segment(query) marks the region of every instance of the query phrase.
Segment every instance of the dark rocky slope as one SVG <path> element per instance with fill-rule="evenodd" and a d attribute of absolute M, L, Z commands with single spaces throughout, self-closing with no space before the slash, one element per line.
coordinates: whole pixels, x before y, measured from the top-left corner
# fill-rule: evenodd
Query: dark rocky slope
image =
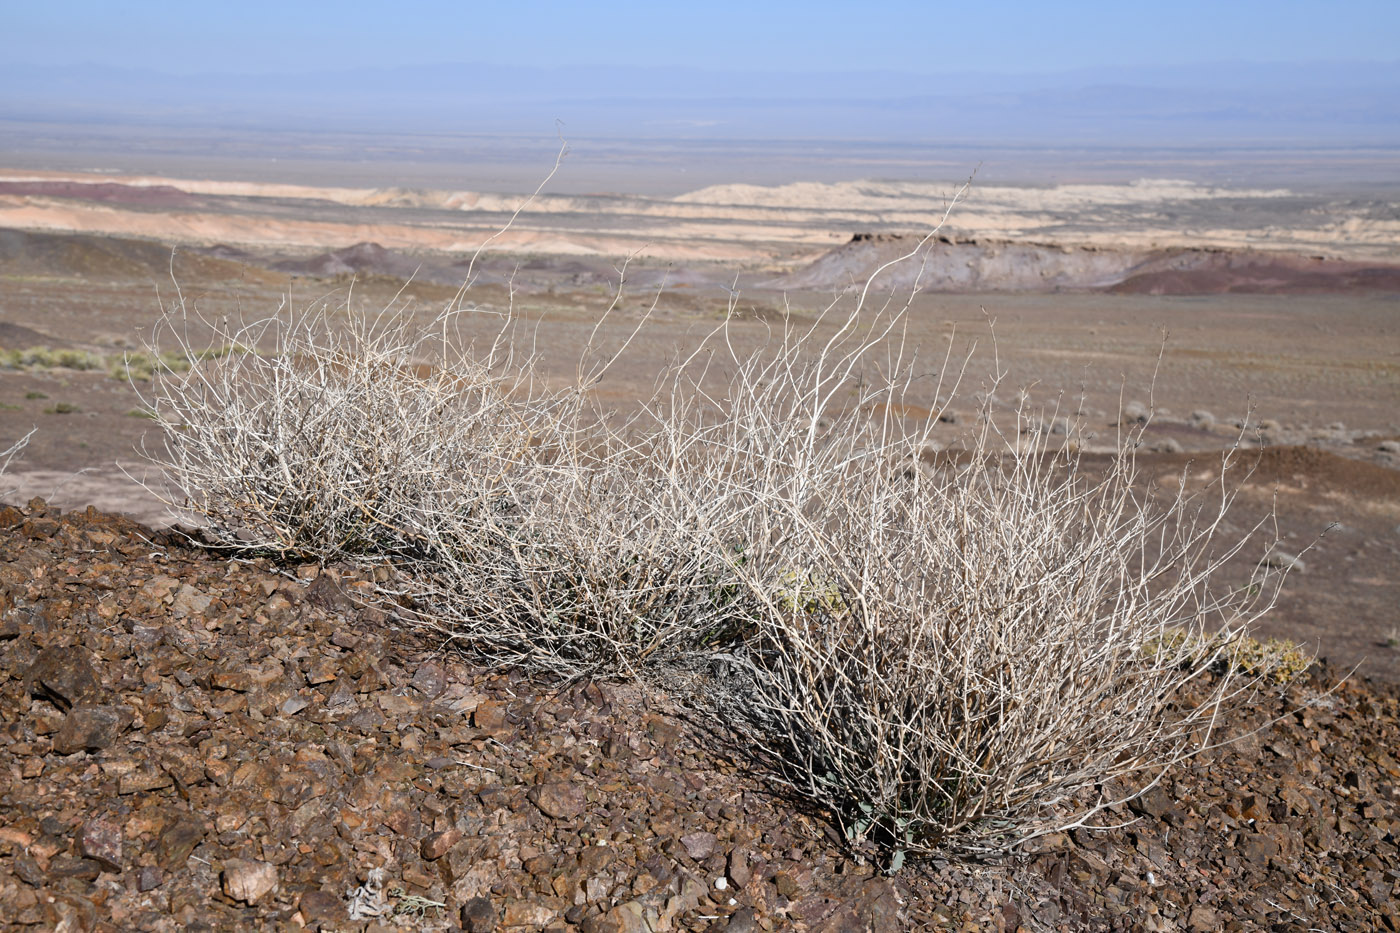
<path fill-rule="evenodd" d="M 1327 667 L 1222 725 L 1231 734 L 1276 720 L 1249 737 L 1169 773 L 1159 788 L 1107 817 L 1121 828 L 1046 837 L 1021 856 L 984 864 L 937 860 L 908 867 L 892 880 L 843 852 L 829 823 L 773 793 L 718 737 L 658 690 L 611 684 L 559 686 L 481 670 L 408 636 L 353 598 L 370 584 L 336 568 L 277 568 L 220 559 L 123 519 L 91 512 L 61 515 L 38 502 L 0 512 L 0 927 L 39 930 L 405 929 L 825 931 L 1124 929 L 1129 930 L 1400 930 L 1400 730 L 1397 686 L 1337 681 Z M 358 888 L 362 920 L 348 918 Z"/>

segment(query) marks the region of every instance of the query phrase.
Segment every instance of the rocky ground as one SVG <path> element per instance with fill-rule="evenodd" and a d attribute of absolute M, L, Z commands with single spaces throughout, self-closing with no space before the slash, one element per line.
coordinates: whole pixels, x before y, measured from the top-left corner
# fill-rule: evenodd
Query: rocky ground
<path fill-rule="evenodd" d="M 659 690 L 618 683 L 553 684 L 481 669 L 393 629 L 392 619 L 356 599 L 371 583 L 344 568 L 232 562 L 188 546 L 179 537 L 92 510 L 62 514 L 38 501 L 0 510 L 0 926 L 6 929 L 113 930 L 319 929 L 328 930 L 838 931 L 1119 929 L 1126 930 L 1400 930 L 1400 686 L 1348 680 L 1322 664 L 1278 695 L 1267 695 L 1223 725 L 1229 735 L 1259 731 L 1168 774 L 1157 789 L 1107 817 L 1119 828 L 1044 837 L 1028 852 L 996 862 L 926 861 L 890 877 L 844 851 L 830 822 L 773 792 L 726 739 Z"/>

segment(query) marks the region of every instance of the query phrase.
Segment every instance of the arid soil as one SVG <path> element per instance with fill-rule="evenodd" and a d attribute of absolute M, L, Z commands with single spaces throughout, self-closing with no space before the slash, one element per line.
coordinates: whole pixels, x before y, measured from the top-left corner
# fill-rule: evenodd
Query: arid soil
<path fill-rule="evenodd" d="M 1005 372 L 993 404 L 1010 417 L 1025 392 L 1042 417 L 1090 452 L 1113 449 L 1127 410 L 1151 415 L 1138 461 L 1144 480 L 1170 490 L 1190 461 L 1189 484 L 1205 488 L 1225 451 L 1240 446 L 1238 477 L 1261 449 L 1302 449 L 1307 455 L 1285 457 L 1289 469 L 1250 476 L 1228 527 L 1239 535 L 1275 513 L 1283 550 L 1303 555 L 1263 633 L 1296 638 L 1341 667 L 1400 681 L 1400 651 L 1390 645 L 1400 603 L 1400 418 L 1400 323 L 1393 294 L 1382 291 L 1311 294 L 956 293 L 920 295 L 912 306 L 907 334 L 924 374 L 913 401 L 927 404 L 951 398 L 952 423 L 939 426 L 938 443 L 954 444 L 971 422 L 998 366 Z M 442 280 L 415 273 L 414 256 L 367 248 L 309 257 L 186 249 L 140 240 L 4 231 L 0 233 L 0 349 L 73 348 L 100 360 L 87 371 L 33 366 L 0 371 L 0 440 L 39 430 L 1 485 L 21 501 L 40 495 L 64 508 L 96 506 L 156 524 L 169 523 L 169 510 L 142 482 L 161 492 L 160 477 L 136 453 L 143 439 L 158 444 L 141 412 L 149 384 L 112 376 L 124 353 L 140 352 L 162 305 L 172 308 L 182 296 L 193 314 L 258 318 L 283 306 L 300 309 L 323 300 L 331 309 L 377 310 L 398 300 L 427 316 L 451 303 L 466 269 L 463 256 L 441 267 Z M 810 327 L 834 291 L 743 289 L 736 300 L 725 290 L 693 284 L 654 290 L 666 267 L 643 264 L 629 268 L 623 300 L 600 336 L 600 347 L 616 345 L 650 308 L 651 318 L 599 388 L 606 402 L 626 409 L 649 392 L 659 364 L 720 323 L 734 300 L 733 336 L 740 348 L 756 346 L 785 324 Z M 528 324 L 547 372 L 568 379 L 616 285 L 617 270 L 568 257 L 536 257 L 507 268 L 507 257 L 488 256 L 467 298 L 483 313 L 463 324 L 487 338 L 507 307 Z M 890 241 L 866 241 L 870 256 L 884 256 Z M 1246 559 L 1237 572 L 1243 584 L 1253 570 Z M 851 255 L 845 246 L 821 262 Z M 513 273 L 515 294 L 503 283 Z"/>
<path fill-rule="evenodd" d="M 892 878 L 844 849 L 828 816 L 776 795 L 736 740 L 654 687 L 602 683 L 552 684 L 484 670 L 395 629 L 392 615 L 360 603 L 369 583 L 344 568 L 233 562 L 191 547 L 181 537 L 93 511 L 62 514 L 40 501 L 0 511 L 0 774 L 0 925 L 7 929 L 114 930 L 322 929 L 327 930 L 841 931 L 966 930 L 1396 930 L 1400 908 L 1400 692 L 1320 666 L 1281 693 L 1266 692 L 1219 726 L 1235 742 L 1170 771 L 1156 790 L 1105 815 L 1112 829 L 1044 836 L 1024 852 L 988 863 L 914 861 Z"/>

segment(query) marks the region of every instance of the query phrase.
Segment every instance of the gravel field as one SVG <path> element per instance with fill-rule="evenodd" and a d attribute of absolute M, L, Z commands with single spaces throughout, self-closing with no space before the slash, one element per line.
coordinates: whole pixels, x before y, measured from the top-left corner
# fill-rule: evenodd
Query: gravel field
<path fill-rule="evenodd" d="M 913 862 L 892 878 L 842 847 L 829 819 L 777 794 L 744 756 L 742 737 L 723 735 L 663 689 L 614 683 L 559 684 L 481 668 L 393 630 L 393 618 L 360 600 L 371 584 L 342 568 L 231 562 L 187 545 L 186 539 L 93 510 L 65 513 L 39 502 L 0 509 L 0 775 L 0 899 L 3 928 L 99 931 L 229 929 L 703 931 L 1102 930 L 1400 930 L 1400 689 L 1320 667 L 1223 724 L 1235 742 L 1168 773 L 1157 789 L 1105 816 L 1116 828 L 1043 837 L 1029 850 L 996 862 Z"/>

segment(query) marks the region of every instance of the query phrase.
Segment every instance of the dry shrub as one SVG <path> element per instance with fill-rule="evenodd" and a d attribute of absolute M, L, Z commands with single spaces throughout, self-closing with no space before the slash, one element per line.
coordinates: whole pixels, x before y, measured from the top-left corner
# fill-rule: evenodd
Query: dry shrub
<path fill-rule="evenodd" d="M 165 470 L 168 503 L 201 519 L 207 538 L 223 547 L 323 560 L 425 557 L 425 533 L 443 511 L 481 510 L 484 503 L 463 498 L 466 491 L 483 498 L 518 463 L 552 409 L 549 400 L 533 394 L 529 361 L 511 360 L 503 335 L 483 351 L 443 335 L 454 332 L 454 313 L 446 312 L 427 327 L 416 326 L 408 312 L 388 310 L 378 315 L 334 314 L 324 307 L 297 314 L 286 312 L 251 322 L 207 321 L 181 303 L 160 319 L 149 344 L 152 357 L 173 341 L 180 357 L 196 362 L 187 369 L 163 367 L 144 402 L 162 428 L 162 446 L 146 455 Z M 263 352 L 210 352 L 225 347 L 262 348 Z M 197 346 L 196 333 L 201 331 L 208 346 Z"/>
<path fill-rule="evenodd" d="M 1213 659 L 1220 670 L 1229 667 L 1247 676 L 1260 678 L 1280 687 L 1295 681 L 1311 667 L 1315 659 L 1303 645 L 1288 639 L 1270 638 L 1262 640 L 1249 636 L 1230 638 L 1230 632 L 1194 633 L 1182 630 L 1171 630 L 1158 642 L 1149 643 L 1146 650 L 1156 653 L 1165 652 L 1172 657 L 1189 659 L 1188 663 L 1197 664 L 1202 660 Z"/>
<path fill-rule="evenodd" d="M 9 368 L 38 369 L 65 369 L 82 371 L 102 368 L 103 364 L 102 358 L 86 351 L 66 348 L 56 349 L 45 347 L 32 347 L 21 350 L 8 350 L 0 349 L 0 367 Z"/>
<path fill-rule="evenodd" d="M 765 748 L 788 784 L 841 815 L 853 843 L 869 837 L 897 852 L 929 850 L 944 844 L 996 848 L 1087 821 L 1113 801 L 1093 796 L 1105 783 L 1137 774 L 1148 777 L 1220 739 L 1212 730 L 1221 706 L 1253 686 L 1232 663 L 1242 631 L 1270 602 L 1263 593 L 1215 592 L 1210 578 L 1241 543 L 1217 548 L 1218 509 L 1201 515 L 1183 498 L 1164 510 L 1136 497 L 1130 453 L 1107 478 L 1087 478 L 1072 455 L 1046 449 L 1043 436 L 1017 447 L 995 433 L 987 422 L 972 440 L 970 455 L 937 471 L 920 466 L 912 450 L 902 460 L 907 469 L 859 462 L 815 492 L 761 508 L 770 541 L 801 542 L 799 551 L 760 550 L 740 569 L 753 597 L 765 603 L 756 635 L 743 647 L 753 685 L 745 691 Z M 838 595 L 793 600 L 787 583 L 796 552 L 812 592 Z M 1169 645 L 1163 635 L 1183 628 L 1196 636 L 1192 644 Z"/>
<path fill-rule="evenodd" d="M 725 596 L 730 567 L 704 546 L 698 530 L 714 523 L 709 504 L 681 500 L 678 488 L 648 462 L 606 450 L 574 460 L 560 457 L 547 464 L 537 462 L 507 490 L 498 507 L 483 516 L 451 516 L 432 530 L 437 563 L 408 584 L 416 619 L 486 659 L 566 675 L 634 673 L 676 660 L 691 651 L 723 642 L 732 627 L 733 585 Z M 480 527 L 480 547 L 456 548 L 449 543 L 465 537 L 460 525 Z"/>
<path fill-rule="evenodd" d="M 490 660 L 570 675 L 641 671 L 702 656 L 717 660 L 707 699 L 748 737 L 779 780 L 836 813 L 852 843 L 883 846 L 896 868 L 906 853 L 950 847 L 1001 849 L 1054 829 L 1089 824 L 1111 801 L 1101 789 L 1133 774 L 1154 782 L 1168 766 L 1214 743 L 1218 712 L 1256 682 L 1226 658 L 1274 591 L 1219 592 L 1214 574 L 1245 542 L 1219 540 L 1229 496 L 1223 477 L 1209 502 L 1182 494 L 1164 505 L 1137 491 L 1133 452 L 1141 427 L 1124 436 L 1114 469 L 1090 477 L 1067 444 L 1042 430 L 1054 413 L 995 409 L 999 376 L 983 389 L 983 416 L 953 444 L 942 444 L 936 403 L 958 391 L 960 368 L 945 356 L 937 384 L 925 385 L 901 331 L 913 296 L 879 295 L 879 269 L 847 310 L 836 306 L 802 326 L 789 314 L 764 349 L 740 352 L 726 323 L 663 374 L 656 394 L 623 420 L 593 408 L 589 392 L 610 361 L 581 365 L 574 385 L 546 392 L 534 377 L 532 357 L 514 357 L 509 323 L 487 348 L 448 338 L 458 314 L 451 309 L 422 331 L 395 314 L 370 319 L 280 315 L 239 328 L 200 322 L 211 345 L 265 348 L 206 359 L 196 350 L 183 305 L 157 328 L 195 366 L 159 373 L 149 405 L 165 429 L 165 445 L 153 455 L 219 544 L 302 557 L 399 561 L 405 571 L 384 595 L 402 602 L 405 617 Z M 935 439 L 948 450 L 930 463 Z"/>
<path fill-rule="evenodd" d="M 413 576 L 400 592 L 411 608 L 410 618 L 490 661 L 575 677 L 596 674 L 639 674 L 734 638 L 736 588 L 728 559 L 707 544 L 726 525 L 725 502 L 696 495 L 694 486 L 680 479 L 693 471 L 690 452 L 700 441 L 653 430 L 651 406 L 623 416 L 593 407 L 589 393 L 629 342 L 610 356 L 595 358 L 592 339 L 584 349 L 573 385 L 552 397 L 556 404 L 526 455 L 493 490 L 490 509 L 441 508 L 422 530 L 434 556 L 432 566 Z M 458 499 L 486 501 L 477 490 L 466 490 Z"/>
<path fill-rule="evenodd" d="M 1224 483 L 1197 500 L 1182 493 L 1163 505 L 1140 490 L 1133 458 L 1141 428 L 1122 437 L 1114 467 L 1102 476 L 1083 471 L 1072 447 L 1043 430 L 1045 413 L 984 407 L 977 428 L 931 465 L 928 461 L 941 414 L 933 405 L 911 418 L 919 399 L 940 399 L 957 385 L 918 386 L 914 359 L 899 337 L 909 301 L 867 308 L 868 285 L 852 311 L 835 315 L 836 329 L 785 330 L 766 352 L 732 355 L 719 392 L 681 366 L 672 373 L 670 405 L 654 412 L 663 447 L 688 450 L 685 467 L 665 473 L 680 490 L 657 501 L 712 503 L 710 524 L 685 511 L 672 517 L 726 574 L 723 629 L 745 635 L 728 656 L 742 674 L 718 685 L 726 715 L 736 718 L 784 783 L 839 815 L 852 843 L 875 842 L 900 862 L 905 854 L 948 846 L 999 850 L 1052 830 L 1087 824 L 1114 801 L 1096 792 L 1132 775 L 1151 785 L 1167 767 L 1220 740 L 1214 726 L 1223 705 L 1248 693 L 1258 680 L 1232 663 L 1245 628 L 1272 604 L 1276 588 L 1221 589 L 1217 572 L 1247 541 L 1222 541 L 1219 530 L 1232 497 Z M 1169 646 L 1163 634 L 1181 629 L 1196 635 L 1192 645 Z M 708 373 L 716 364 L 705 356 L 690 363 Z M 981 397 L 997 398 L 998 376 Z"/>

